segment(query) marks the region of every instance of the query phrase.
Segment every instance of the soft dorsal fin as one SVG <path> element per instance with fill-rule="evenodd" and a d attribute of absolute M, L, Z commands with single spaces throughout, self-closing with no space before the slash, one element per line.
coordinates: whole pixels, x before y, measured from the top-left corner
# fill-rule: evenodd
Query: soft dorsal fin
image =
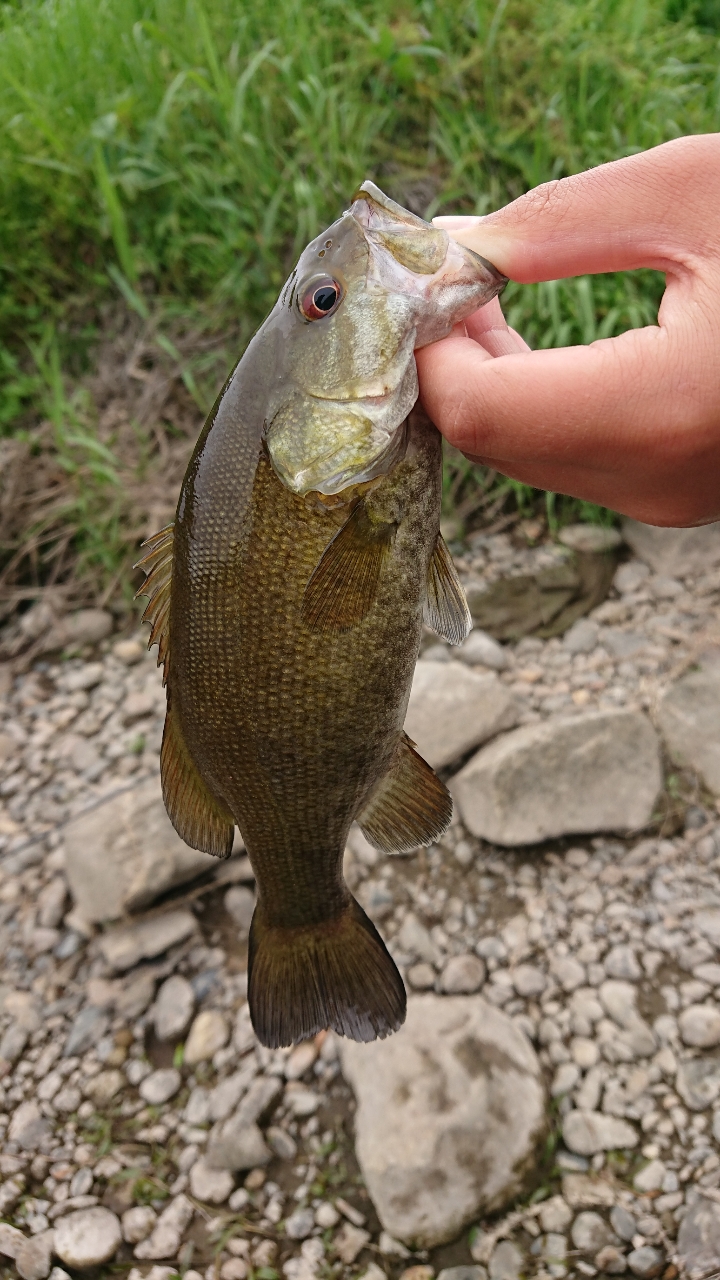
<path fill-rule="evenodd" d="M 134 597 L 149 596 L 149 601 L 142 616 L 142 621 L 151 623 L 151 631 L 148 643 L 148 649 L 157 642 L 159 647 L 157 665 L 163 665 L 163 685 L 167 682 L 170 641 L 170 598 L 172 575 L 174 524 L 170 524 L 141 544 L 143 548 L 147 548 L 146 554 L 132 567 L 143 569 L 147 578 Z"/>
<path fill-rule="evenodd" d="M 302 621 L 313 630 L 324 632 L 348 630 L 362 621 L 369 611 L 376 597 L 382 568 L 391 547 L 397 525 L 372 520 L 361 498 L 345 523 L 326 548 L 307 584 L 302 605 Z"/>
<path fill-rule="evenodd" d="M 398 853 L 409 852 L 419 846 L 428 845 L 439 838 L 450 824 L 453 810 L 453 801 L 447 789 L 424 759 L 415 751 L 413 742 L 403 733 L 390 769 L 378 784 L 356 820 L 370 843 L 385 853 Z"/>
<path fill-rule="evenodd" d="M 213 795 L 203 780 L 189 752 L 170 696 L 165 722 L 160 760 L 162 791 L 166 809 L 176 831 L 188 846 L 222 858 L 228 857 L 232 849 L 234 833 L 234 818 L 228 808 Z"/>
<path fill-rule="evenodd" d="M 428 568 L 426 601 L 424 609 L 425 624 L 453 645 L 461 644 L 471 631 L 473 625 L 464 590 L 459 580 L 455 566 L 442 534 L 438 533 L 434 551 Z"/>

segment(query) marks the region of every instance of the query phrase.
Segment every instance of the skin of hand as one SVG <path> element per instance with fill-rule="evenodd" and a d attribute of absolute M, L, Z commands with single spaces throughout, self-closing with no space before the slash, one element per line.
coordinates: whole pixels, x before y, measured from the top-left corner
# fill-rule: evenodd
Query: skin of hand
<path fill-rule="evenodd" d="M 584 346 L 534 351 L 506 325 L 497 299 L 457 327 L 448 338 L 417 352 L 422 402 L 445 437 L 470 458 L 534 486 L 587 499 L 654 525 L 697 526 L 720 518 L 720 133 L 678 139 L 642 153 L 536 188 L 499 211 L 482 218 L 437 218 L 435 223 L 491 261 L 513 280 L 526 283 L 593 273 L 651 268 L 664 272 L 667 280 L 656 324 Z"/>

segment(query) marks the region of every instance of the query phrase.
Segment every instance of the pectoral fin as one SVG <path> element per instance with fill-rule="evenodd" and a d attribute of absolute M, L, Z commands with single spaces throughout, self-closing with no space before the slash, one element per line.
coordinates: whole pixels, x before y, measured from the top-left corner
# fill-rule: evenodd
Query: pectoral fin
<path fill-rule="evenodd" d="M 232 813 L 211 792 L 200 775 L 186 745 L 175 709 L 169 704 L 166 715 L 160 761 L 163 797 L 168 814 L 176 831 L 189 846 L 221 858 L 227 857 L 231 854 L 234 832 L 234 819 Z"/>
<path fill-rule="evenodd" d="M 447 789 L 424 759 L 416 752 L 410 739 L 403 733 L 393 762 L 388 772 L 375 789 L 370 799 L 356 819 L 368 841 L 384 853 L 404 853 L 423 845 L 428 845 L 440 837 L 450 824 L 454 804 Z"/>
<path fill-rule="evenodd" d="M 133 567 L 142 568 L 147 578 L 135 597 L 150 596 L 141 620 L 151 624 L 151 631 L 148 643 L 148 649 L 157 642 L 159 647 L 157 665 L 163 665 L 163 686 L 167 680 L 170 645 L 170 597 L 172 574 L 174 525 L 170 524 L 141 544 L 148 551 Z"/>
<path fill-rule="evenodd" d="M 390 551 L 396 526 L 390 523 L 374 522 L 368 514 L 362 499 L 326 549 L 307 584 L 302 605 L 302 621 L 313 630 L 327 632 L 348 630 L 362 621 L 372 606 L 377 594 L 382 568 Z"/>
<path fill-rule="evenodd" d="M 442 536 L 438 532 L 435 548 L 428 568 L 426 601 L 424 611 L 425 624 L 453 645 L 463 643 L 473 626 L 464 590 L 460 582 L 450 553 Z"/>

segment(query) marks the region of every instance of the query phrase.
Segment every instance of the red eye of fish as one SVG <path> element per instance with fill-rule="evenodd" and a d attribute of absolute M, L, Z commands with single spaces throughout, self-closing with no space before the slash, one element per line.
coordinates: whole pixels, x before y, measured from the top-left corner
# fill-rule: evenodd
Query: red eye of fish
<path fill-rule="evenodd" d="M 327 317 L 337 308 L 342 297 L 342 290 L 340 284 L 329 276 L 318 280 L 314 281 L 303 297 L 299 307 L 307 320 L 317 320 Z"/>

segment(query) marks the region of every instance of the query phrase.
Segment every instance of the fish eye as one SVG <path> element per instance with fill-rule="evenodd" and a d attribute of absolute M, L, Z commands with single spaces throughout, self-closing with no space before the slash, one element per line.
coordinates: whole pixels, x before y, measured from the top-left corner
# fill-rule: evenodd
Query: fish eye
<path fill-rule="evenodd" d="M 327 317 L 336 310 L 343 296 L 341 285 L 331 277 L 323 277 L 312 282 L 306 290 L 300 303 L 300 310 L 306 319 L 312 321 Z"/>

